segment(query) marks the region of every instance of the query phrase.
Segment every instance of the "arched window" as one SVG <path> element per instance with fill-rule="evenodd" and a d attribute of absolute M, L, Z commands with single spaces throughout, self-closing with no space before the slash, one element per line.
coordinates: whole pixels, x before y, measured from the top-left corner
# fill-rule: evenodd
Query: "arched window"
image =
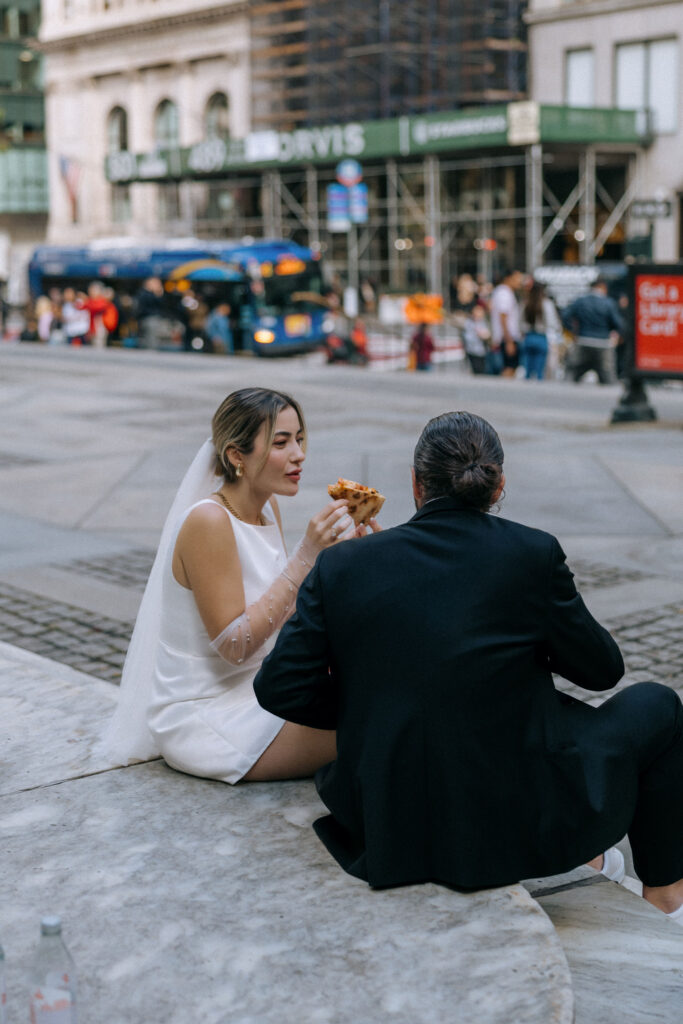
<path fill-rule="evenodd" d="M 221 92 L 217 92 L 210 97 L 205 108 L 205 139 L 226 139 L 230 136 L 229 113 L 229 104 L 227 96 Z"/>
<path fill-rule="evenodd" d="M 107 123 L 107 150 L 109 154 L 113 153 L 126 152 L 128 149 L 128 132 L 127 113 L 125 109 L 119 106 L 115 106 L 110 112 Z"/>
<path fill-rule="evenodd" d="M 163 150 L 176 149 L 179 144 L 179 122 L 177 106 L 172 101 L 165 99 L 159 103 L 155 113 L 154 126 L 154 135 L 157 148 Z"/>

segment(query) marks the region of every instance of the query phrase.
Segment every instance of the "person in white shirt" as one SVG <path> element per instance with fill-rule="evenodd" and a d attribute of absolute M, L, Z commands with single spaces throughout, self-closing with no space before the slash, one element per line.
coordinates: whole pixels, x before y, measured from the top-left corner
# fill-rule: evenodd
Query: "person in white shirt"
<path fill-rule="evenodd" d="M 516 292 L 522 287 L 523 275 L 518 269 L 504 271 L 492 294 L 490 307 L 492 338 L 492 346 L 489 362 L 490 372 L 513 378 L 519 363 L 519 352 L 521 335 L 519 310 Z"/>

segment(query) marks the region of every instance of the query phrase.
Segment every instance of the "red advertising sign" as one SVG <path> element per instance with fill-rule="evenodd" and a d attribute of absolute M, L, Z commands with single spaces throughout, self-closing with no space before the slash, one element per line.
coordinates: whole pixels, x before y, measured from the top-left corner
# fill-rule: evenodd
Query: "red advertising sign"
<path fill-rule="evenodd" d="M 633 276 L 634 320 L 634 368 L 636 372 L 661 376 L 683 376 L 683 265 L 680 269 L 649 267 L 645 269 L 636 269 Z"/>

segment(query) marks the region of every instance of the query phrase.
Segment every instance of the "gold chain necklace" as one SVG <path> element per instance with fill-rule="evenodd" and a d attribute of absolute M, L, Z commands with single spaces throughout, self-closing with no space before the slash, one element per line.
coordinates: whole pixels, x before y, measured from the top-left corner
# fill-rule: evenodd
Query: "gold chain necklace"
<path fill-rule="evenodd" d="M 253 525 L 248 523 L 234 508 L 222 492 L 220 491 L 215 492 L 221 501 L 230 513 L 241 522 L 247 523 L 247 525 Z M 258 520 L 256 525 L 265 526 L 266 522 L 262 514 L 258 513 Z"/>

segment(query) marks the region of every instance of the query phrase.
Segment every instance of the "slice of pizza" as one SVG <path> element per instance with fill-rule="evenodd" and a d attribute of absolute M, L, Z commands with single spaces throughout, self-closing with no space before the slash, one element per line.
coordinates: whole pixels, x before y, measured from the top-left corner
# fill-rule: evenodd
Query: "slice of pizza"
<path fill-rule="evenodd" d="M 337 482 L 328 486 L 328 494 L 334 499 L 345 499 L 348 503 L 348 512 L 357 526 L 366 523 L 377 515 L 384 504 L 385 498 L 375 489 L 340 477 Z"/>

